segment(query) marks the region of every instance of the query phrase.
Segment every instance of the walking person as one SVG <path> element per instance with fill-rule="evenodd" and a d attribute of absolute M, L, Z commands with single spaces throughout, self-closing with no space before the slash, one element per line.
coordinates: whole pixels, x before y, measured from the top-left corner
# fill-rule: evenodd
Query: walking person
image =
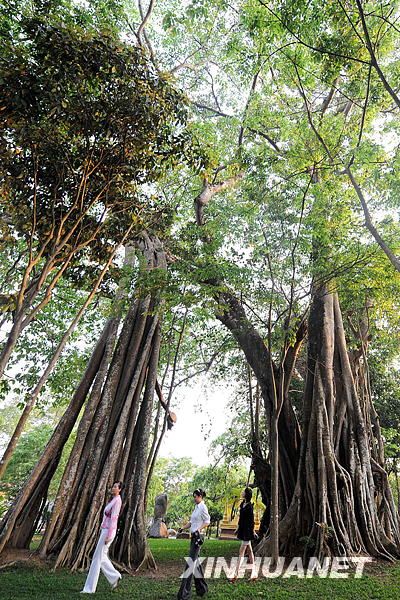
<path fill-rule="evenodd" d="M 250 580 L 253 581 L 257 579 L 257 574 L 255 571 L 255 564 L 254 555 L 251 543 L 256 537 L 254 530 L 254 514 L 252 501 L 252 488 L 246 487 L 241 493 L 242 501 L 240 507 L 238 527 L 236 531 L 237 537 L 242 542 L 239 551 L 239 559 L 236 567 L 235 574 L 230 580 L 233 584 L 237 580 L 239 571 L 244 559 L 245 553 L 247 552 L 249 556 L 250 562 L 253 565 Z"/>
<path fill-rule="evenodd" d="M 204 596 L 208 590 L 201 564 L 197 560 L 199 556 L 201 547 L 204 541 L 204 537 L 200 532 L 210 524 L 210 518 L 207 507 L 204 502 L 205 492 L 200 487 L 193 492 L 194 501 L 196 505 L 193 511 L 189 522 L 182 527 L 180 531 L 190 528 L 191 535 L 189 555 L 192 561 L 191 565 L 187 563 L 186 567 L 191 573 L 182 578 L 182 582 L 177 596 L 178 600 L 187 600 L 190 598 L 193 575 L 194 574 L 195 587 L 197 596 Z"/>
<path fill-rule="evenodd" d="M 85 584 L 84 588 L 80 593 L 95 593 L 98 581 L 100 570 L 102 571 L 111 585 L 112 590 L 116 588 L 121 577 L 121 575 L 112 564 L 108 556 L 108 551 L 110 546 L 116 535 L 118 518 L 122 503 L 120 494 L 124 485 L 120 480 L 113 484 L 111 491 L 113 497 L 104 509 L 103 520 L 101 527 L 101 532 L 92 560 Z"/>

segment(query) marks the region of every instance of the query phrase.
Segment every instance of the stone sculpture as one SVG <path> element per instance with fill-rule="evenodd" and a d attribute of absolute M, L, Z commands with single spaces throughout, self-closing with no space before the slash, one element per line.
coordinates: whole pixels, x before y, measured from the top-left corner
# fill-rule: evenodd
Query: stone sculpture
<path fill-rule="evenodd" d="M 154 538 L 168 538 L 168 530 L 166 525 L 164 519 L 167 509 L 167 503 L 168 499 L 166 493 L 162 493 L 156 497 L 155 502 L 153 522 L 152 523 L 149 530 L 149 537 Z"/>

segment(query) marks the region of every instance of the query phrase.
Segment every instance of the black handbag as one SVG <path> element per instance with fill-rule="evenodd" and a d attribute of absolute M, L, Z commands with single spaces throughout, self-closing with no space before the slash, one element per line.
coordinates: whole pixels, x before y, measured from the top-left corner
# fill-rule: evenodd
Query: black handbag
<path fill-rule="evenodd" d="M 194 544 L 196 547 L 200 547 L 204 542 L 204 536 L 202 535 L 197 531 L 192 534 L 192 535 L 194 542 Z"/>

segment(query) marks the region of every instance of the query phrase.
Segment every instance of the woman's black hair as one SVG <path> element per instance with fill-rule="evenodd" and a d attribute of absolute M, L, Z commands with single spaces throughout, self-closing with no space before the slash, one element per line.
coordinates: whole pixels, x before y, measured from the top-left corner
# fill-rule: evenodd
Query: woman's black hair
<path fill-rule="evenodd" d="M 116 482 L 119 486 L 120 491 L 121 493 L 125 486 L 125 485 L 123 481 L 118 481 L 118 480 L 113 483 L 115 484 Z"/>
<path fill-rule="evenodd" d="M 193 491 L 193 498 L 196 494 L 196 496 L 201 496 L 203 499 L 206 495 L 206 492 L 202 489 L 201 488 L 197 488 L 197 489 Z"/>
<path fill-rule="evenodd" d="M 252 489 L 248 487 L 247 486 L 244 490 L 244 495 L 246 502 L 250 502 L 252 498 Z"/>

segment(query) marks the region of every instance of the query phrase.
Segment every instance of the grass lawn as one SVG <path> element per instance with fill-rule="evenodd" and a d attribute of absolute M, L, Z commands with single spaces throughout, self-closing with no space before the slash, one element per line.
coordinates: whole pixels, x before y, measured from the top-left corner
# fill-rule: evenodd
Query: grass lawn
<path fill-rule="evenodd" d="M 229 584 L 224 575 L 219 579 L 210 579 L 208 600 L 252 600 L 256 599 L 297 600 L 309 599 L 314 600 L 400 600 L 400 563 L 393 565 L 379 563 L 370 567 L 365 575 L 359 579 L 350 578 L 341 580 L 319 578 L 301 579 L 296 577 L 269 579 L 262 578 L 253 584 L 245 580 L 239 580 L 235 585 Z M 175 598 L 180 582 L 179 576 L 183 567 L 183 558 L 189 546 L 187 540 L 149 540 L 152 550 L 160 569 L 156 572 L 144 572 L 134 576 L 124 575 L 119 588 L 112 593 L 105 578 L 101 574 L 96 595 L 98 599 L 120 598 L 143 600 L 171 600 Z M 85 573 L 71 573 L 63 569 L 53 572 L 44 566 L 29 566 L 25 563 L 19 563 L 0 570 L 0 600 L 63 600 L 86 597 L 79 594 L 85 580 Z M 224 556 L 228 558 L 237 554 L 239 544 L 235 541 L 208 540 L 203 548 L 202 556 Z M 197 597 L 193 591 L 193 599 Z"/>

